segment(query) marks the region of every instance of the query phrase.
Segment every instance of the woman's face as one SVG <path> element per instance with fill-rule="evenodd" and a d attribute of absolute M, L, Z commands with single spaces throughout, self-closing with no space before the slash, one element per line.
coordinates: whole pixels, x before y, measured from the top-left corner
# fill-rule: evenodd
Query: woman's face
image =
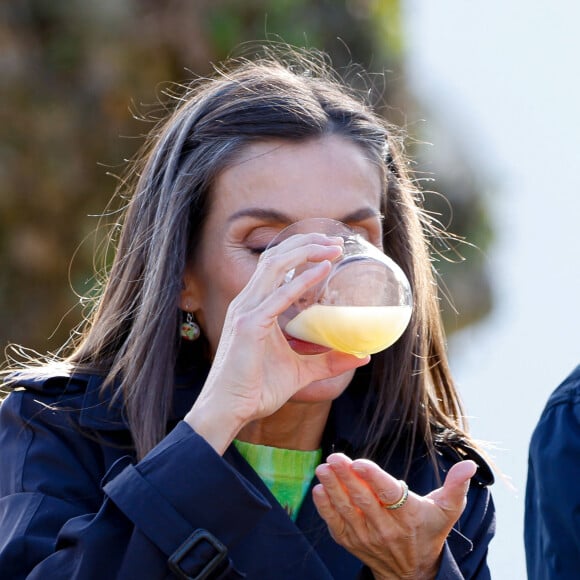
<path fill-rule="evenodd" d="M 247 146 L 231 165 L 217 176 L 211 195 L 211 208 L 202 232 L 201 241 L 191 269 L 186 275 L 181 307 L 186 310 L 193 310 L 214 354 L 219 341 L 228 305 L 247 283 L 254 271 L 261 253 L 275 235 L 289 224 L 306 218 L 325 217 L 345 222 L 380 248 L 382 241 L 380 206 L 382 187 L 379 169 L 369 160 L 361 147 L 339 136 L 330 136 L 297 143 L 280 140 L 267 140 Z M 352 379 L 353 371 L 332 379 L 332 391 L 344 389 Z"/>

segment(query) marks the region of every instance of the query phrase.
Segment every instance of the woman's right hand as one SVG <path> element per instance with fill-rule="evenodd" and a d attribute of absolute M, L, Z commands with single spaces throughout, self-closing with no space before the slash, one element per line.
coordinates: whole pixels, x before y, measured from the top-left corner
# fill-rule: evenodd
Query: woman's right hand
<path fill-rule="evenodd" d="M 302 234 L 290 238 L 262 254 L 255 271 L 247 284 L 229 306 L 211 370 L 200 395 L 185 420 L 221 454 L 243 426 L 254 420 L 271 415 L 286 403 L 294 394 L 314 381 L 334 377 L 368 363 L 371 357 L 361 358 L 331 350 L 315 355 L 302 355 L 292 349 L 279 326 L 277 317 L 308 289 L 322 280 L 330 272 L 330 262 L 342 253 L 342 240 L 318 234 Z M 296 276 L 289 283 L 283 283 L 287 272 L 307 262 L 313 262 L 317 264 Z"/>
<path fill-rule="evenodd" d="M 320 482 L 313 488 L 313 499 L 318 512 L 327 524 L 331 535 L 337 542 L 367 565 L 376 579 L 398 579 L 402 578 L 426 580 L 437 576 L 445 541 L 452 528 L 465 509 L 470 480 L 475 474 L 477 466 L 473 460 L 463 460 L 450 468 L 442 486 L 423 496 L 402 488 L 402 483 L 374 462 L 366 459 L 352 459 L 341 453 L 334 453 L 327 458 L 327 462 L 318 466 L 316 472 Z"/>

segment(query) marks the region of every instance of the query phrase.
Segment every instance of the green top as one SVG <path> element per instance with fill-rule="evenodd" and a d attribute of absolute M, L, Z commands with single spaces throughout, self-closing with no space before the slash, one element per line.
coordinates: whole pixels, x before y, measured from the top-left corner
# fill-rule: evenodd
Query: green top
<path fill-rule="evenodd" d="M 274 496 L 287 512 L 294 522 L 314 476 L 314 472 L 322 457 L 322 450 L 305 451 L 285 449 L 255 444 L 234 440 L 234 444 L 243 457 L 252 467 L 261 478 Z"/>

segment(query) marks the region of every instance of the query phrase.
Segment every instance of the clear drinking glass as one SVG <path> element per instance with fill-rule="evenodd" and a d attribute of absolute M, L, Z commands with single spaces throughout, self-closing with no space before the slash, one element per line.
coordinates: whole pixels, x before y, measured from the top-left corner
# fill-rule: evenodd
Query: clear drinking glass
<path fill-rule="evenodd" d="M 344 238 L 344 253 L 333 262 L 331 272 L 324 280 L 299 297 L 297 301 L 278 317 L 279 325 L 286 334 L 298 339 L 362 357 L 388 348 L 401 336 L 408 325 L 411 317 L 413 300 L 409 281 L 400 267 L 380 250 L 343 223 L 328 218 L 314 218 L 296 222 L 283 230 L 269 243 L 269 248 L 294 235 L 314 232 Z M 313 264 L 305 264 L 299 268 L 289 271 L 286 276 L 287 282 Z"/>

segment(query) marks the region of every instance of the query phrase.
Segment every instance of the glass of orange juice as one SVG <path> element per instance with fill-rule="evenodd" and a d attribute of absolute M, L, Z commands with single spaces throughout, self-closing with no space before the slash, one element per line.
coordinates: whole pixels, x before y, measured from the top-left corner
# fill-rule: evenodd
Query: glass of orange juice
<path fill-rule="evenodd" d="M 332 269 L 326 278 L 299 298 L 290 308 L 280 315 L 278 321 L 283 331 L 291 337 L 362 357 L 386 349 L 399 339 L 407 327 L 411 317 L 413 300 L 409 281 L 400 267 L 382 251 L 343 223 L 327 218 L 314 218 L 296 222 L 283 230 L 271 241 L 269 248 L 294 235 L 314 232 L 344 239 L 344 251 L 332 264 Z M 306 264 L 287 273 L 286 281 L 290 281 L 311 265 Z"/>

